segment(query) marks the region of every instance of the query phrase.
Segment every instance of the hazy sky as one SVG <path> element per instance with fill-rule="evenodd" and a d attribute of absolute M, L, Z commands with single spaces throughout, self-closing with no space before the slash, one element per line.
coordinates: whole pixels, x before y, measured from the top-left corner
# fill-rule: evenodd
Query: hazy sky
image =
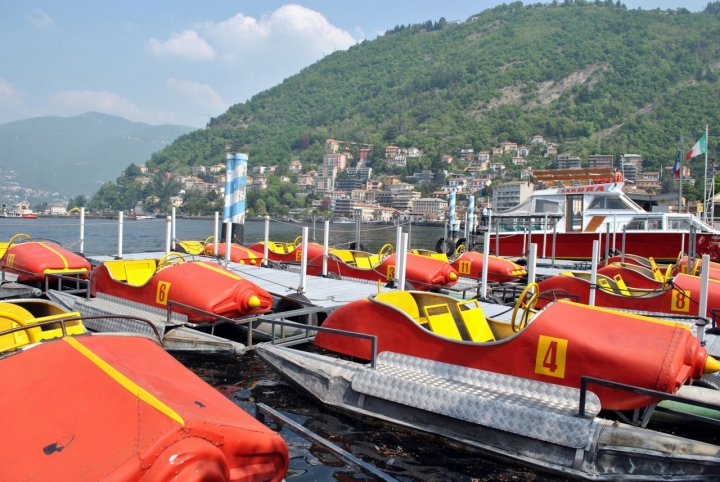
<path fill-rule="evenodd" d="M 431 19 L 464 20 L 474 14 L 503 2 L 492 0 L 364 0 L 360 1 L 310 0 L 295 4 L 275 0 L 255 1 L 246 0 L 100 1 L 79 0 L 23 2 L 7 0 L 0 3 L 0 123 L 46 115 L 71 116 L 90 111 L 97 111 L 151 124 L 173 123 L 199 127 L 207 123 L 208 115 L 217 116 L 230 106 L 274 85 L 335 50 L 345 49 L 362 39 L 371 39 L 398 24 L 418 23 Z M 681 6 L 698 12 L 708 0 L 634 0 L 623 2 L 630 8 L 674 8 Z"/>

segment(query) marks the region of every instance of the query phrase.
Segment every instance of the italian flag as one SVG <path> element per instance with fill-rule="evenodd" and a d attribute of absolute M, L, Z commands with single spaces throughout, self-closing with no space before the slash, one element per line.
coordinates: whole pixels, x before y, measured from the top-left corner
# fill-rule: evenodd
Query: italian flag
<path fill-rule="evenodd" d="M 694 157 L 707 152 L 707 138 L 704 134 L 696 143 L 690 151 L 686 154 L 686 161 Z"/>

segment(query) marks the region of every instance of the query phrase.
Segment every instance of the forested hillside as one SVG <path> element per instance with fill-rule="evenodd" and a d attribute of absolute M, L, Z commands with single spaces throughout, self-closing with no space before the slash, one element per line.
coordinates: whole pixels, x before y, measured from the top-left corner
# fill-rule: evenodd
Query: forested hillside
<path fill-rule="evenodd" d="M 691 145 L 704 131 L 706 122 L 711 126 L 709 149 L 715 152 L 720 123 L 720 41 L 720 21 L 717 2 L 698 14 L 684 10 L 627 10 L 621 3 L 576 1 L 550 5 L 513 3 L 475 14 L 459 25 L 432 23 L 398 27 L 378 38 L 332 54 L 275 87 L 231 108 L 224 114 L 211 120 L 207 129 L 186 134 L 150 159 L 149 166 L 176 173 L 188 173 L 191 165 L 223 162 L 226 148 L 249 153 L 251 165 L 280 165 L 280 173 L 295 157 L 306 163 L 318 163 L 326 138 L 374 144 L 371 164 L 378 172 L 384 169 L 382 159 L 386 145 L 423 148 L 425 155 L 404 170 L 409 174 L 421 167 L 439 168 L 442 154 L 456 155 L 462 147 L 485 151 L 508 139 L 525 145 L 535 133 L 560 144 L 558 152 L 578 155 L 635 153 L 644 156 L 647 169 L 657 170 L 673 161 L 681 133 Z"/>

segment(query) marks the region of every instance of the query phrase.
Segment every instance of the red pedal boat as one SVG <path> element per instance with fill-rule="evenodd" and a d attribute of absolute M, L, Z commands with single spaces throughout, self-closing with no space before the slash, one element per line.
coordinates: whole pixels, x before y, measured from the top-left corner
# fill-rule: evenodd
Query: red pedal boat
<path fill-rule="evenodd" d="M 614 263 L 598 270 L 595 300 L 596 306 L 651 312 L 698 316 L 701 279 L 699 277 L 682 274 L 662 280 L 655 279 L 651 270 L 635 265 L 624 265 Z M 573 272 L 569 271 L 539 282 L 540 290 L 543 294 L 538 303 L 541 308 L 551 300 L 566 294 L 578 296 L 577 301 L 584 304 L 589 303 L 590 286 L 590 272 Z M 702 316 L 712 317 L 710 310 L 720 306 L 720 281 L 710 279 L 708 297 L 708 312 Z"/>
<path fill-rule="evenodd" d="M 460 274 L 458 275 L 481 280 L 483 268 L 483 254 L 472 251 L 457 251 L 454 259 L 451 263 L 445 253 L 438 253 L 428 250 L 421 250 L 412 249 L 412 253 L 433 258 L 450 263 L 453 268 Z M 488 271 L 487 275 L 488 281 L 500 283 L 519 279 L 527 275 L 527 271 L 521 266 L 507 259 L 490 255 L 489 260 Z"/>
<path fill-rule="evenodd" d="M 95 296 L 99 292 L 157 307 L 163 309 L 167 308 L 168 301 L 175 301 L 211 313 L 230 318 L 234 318 L 267 312 L 272 306 L 272 296 L 267 292 L 253 283 L 214 263 L 206 262 L 186 262 L 180 253 L 171 253 L 159 260 L 152 259 L 107 261 L 96 267 L 90 279 L 91 294 Z M 215 321 L 214 318 L 181 308 L 173 309 L 178 312 L 186 314 L 191 322 Z"/>
<path fill-rule="evenodd" d="M 113 480 L 155 482 L 188 481 L 279 482 L 286 474 L 289 458 L 286 444 L 278 434 L 257 421 L 170 356 L 151 339 L 133 336 L 82 335 L 63 337 L 61 326 L 46 325 L 29 329 L 45 332 L 45 341 L 32 343 L 26 330 L 8 334 L 7 330 L 49 321 L 58 324 L 74 314 L 63 313 L 36 318 L 23 306 L 0 303 L 0 377 L 8 388 L 0 393 L 0 409 L 4 412 L 3 429 L 7 435 L 0 443 L 0 464 L 3 480 L 24 481 L 84 481 Z M 82 327 L 77 320 L 67 326 Z"/>
<path fill-rule="evenodd" d="M 193 255 L 200 255 L 215 256 L 214 249 L 214 236 L 211 236 L 203 242 L 199 241 L 182 241 L 178 242 L 178 247 L 176 251 Z M 260 266 L 263 261 L 263 254 L 257 252 L 238 244 L 231 243 L 231 261 L 236 263 Z M 219 242 L 218 245 L 218 255 L 224 259 L 226 252 L 226 243 Z"/>
<path fill-rule="evenodd" d="M 327 261 L 328 271 L 342 277 L 347 277 L 379 282 L 388 282 L 397 277 L 396 272 L 396 255 L 392 254 L 392 245 L 385 245 L 378 254 L 367 253 L 363 251 L 341 250 L 332 250 Z M 406 283 L 418 290 L 429 290 L 451 286 L 457 283 L 459 277 L 457 271 L 446 262 L 431 258 L 407 253 Z M 308 262 L 307 274 L 312 275 L 322 274 L 323 258 L 322 254 Z"/>
<path fill-rule="evenodd" d="M 324 321 L 324 327 L 378 336 L 377 352 L 390 351 L 427 359 L 577 388 L 583 375 L 597 377 L 674 394 L 684 383 L 720 369 L 720 362 L 708 356 L 706 350 L 684 325 L 578 304 L 565 300 L 554 303 L 538 313 L 524 326 L 529 312 L 537 297 L 524 303 L 526 290 L 516 306 L 510 323 L 486 318 L 476 300 L 459 300 L 435 293 L 398 291 L 383 293 L 346 305 L 335 311 Z M 358 358 L 370 359 L 371 341 L 322 332 L 316 334 L 315 345 Z M 605 409 L 624 410 L 645 406 L 655 402 L 647 396 L 592 386 Z"/>
<path fill-rule="evenodd" d="M 272 261 L 288 263 L 298 263 L 301 261 L 302 251 L 301 237 L 299 237 L 292 243 L 285 243 L 268 241 L 268 259 Z M 308 254 L 307 259 L 309 260 L 323 255 L 324 250 L 323 246 L 316 243 L 308 242 Z M 264 240 L 263 242 L 255 243 L 249 246 L 248 249 L 264 255 Z"/>
<path fill-rule="evenodd" d="M 676 274 L 681 273 L 695 275 L 699 276 L 702 271 L 702 258 L 695 258 L 690 268 L 688 268 L 689 258 L 680 253 L 674 265 L 657 264 L 653 257 L 647 258 L 640 256 L 628 254 L 625 255 L 625 264 L 641 266 L 652 271 L 655 278 L 659 279 L 668 273 Z M 720 263 L 710 261 L 710 265 L 709 279 L 720 280 Z M 613 256 L 607 260 L 607 265 L 614 263 L 622 263 L 622 256 Z"/>
<path fill-rule="evenodd" d="M 64 248 L 56 243 L 48 241 L 33 241 L 27 234 L 17 234 L 10 239 L 8 243 L 0 243 L 0 262 L 7 267 L 7 271 L 17 273 L 19 282 L 36 282 L 43 281 L 46 276 L 55 274 L 76 277 L 83 279 L 90 273 L 91 266 L 87 259 Z M 22 239 L 26 241 L 19 244 L 16 242 Z"/>

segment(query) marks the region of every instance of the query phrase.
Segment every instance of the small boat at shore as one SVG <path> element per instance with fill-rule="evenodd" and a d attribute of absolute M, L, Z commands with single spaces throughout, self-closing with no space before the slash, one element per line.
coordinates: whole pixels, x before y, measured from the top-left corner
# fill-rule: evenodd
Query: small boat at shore
<path fill-rule="evenodd" d="M 412 249 L 410 252 L 417 255 L 430 257 L 450 263 L 453 268 L 462 276 L 475 279 L 481 279 L 483 272 L 483 267 L 484 259 L 483 254 L 472 251 L 457 251 L 454 258 L 450 261 L 445 253 L 437 253 L 429 250 L 417 249 Z M 514 281 L 527 275 L 527 271 L 521 266 L 508 259 L 490 255 L 488 259 L 487 281 L 500 283 L 510 281 Z"/>
<path fill-rule="evenodd" d="M 8 207 L 5 203 L 0 205 L 0 217 L 12 218 L 29 219 L 38 219 L 38 214 L 32 211 L 27 201 L 23 201 Z"/>
<path fill-rule="evenodd" d="M 0 443 L 0 464 L 4 480 L 118 480 L 155 481 L 202 480 L 245 482 L 278 482 L 285 477 L 289 461 L 287 446 L 282 438 L 200 379 L 158 346 L 158 341 L 141 336 L 86 334 L 76 313 L 69 313 L 47 301 L 0 302 L 0 378 L 13 390 L 4 390 L 0 398 L 0 408 L 5 414 L 3 426 L 7 436 Z"/>
<path fill-rule="evenodd" d="M 148 259 L 105 261 L 95 268 L 90 279 L 90 292 L 93 296 L 102 293 L 166 310 L 169 301 L 178 302 L 205 312 L 229 318 L 236 318 L 265 312 L 271 309 L 273 302 L 272 296 L 268 292 L 233 272 L 214 263 L 202 261 L 186 261 L 182 254 L 173 252 L 158 260 Z M 216 318 L 191 310 L 178 307 L 172 310 L 187 315 L 190 322 L 215 322 Z"/>
<path fill-rule="evenodd" d="M 51 241 L 33 241 L 31 237 L 25 234 L 16 234 L 6 243 L 0 243 L 0 263 L 6 267 L 6 272 L 17 273 L 19 282 L 39 282 L 52 275 L 72 276 L 85 279 L 91 270 L 90 262 L 82 256 L 72 252 Z"/>
<path fill-rule="evenodd" d="M 283 263 L 300 263 L 302 255 L 302 237 L 297 237 L 293 243 L 274 242 L 268 241 L 268 260 Z M 307 247 L 307 259 L 309 260 L 323 255 L 324 250 L 323 246 L 316 243 L 308 242 Z M 265 243 L 266 242 L 262 241 L 248 246 L 248 249 L 258 253 L 264 253 Z"/>

